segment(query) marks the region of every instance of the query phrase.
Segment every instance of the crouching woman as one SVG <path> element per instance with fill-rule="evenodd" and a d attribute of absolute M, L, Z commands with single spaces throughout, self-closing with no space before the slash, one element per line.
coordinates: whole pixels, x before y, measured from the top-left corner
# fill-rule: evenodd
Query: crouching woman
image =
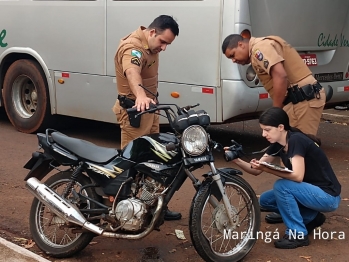
<path fill-rule="evenodd" d="M 245 171 L 253 175 L 259 175 L 264 171 L 282 178 L 276 181 L 272 189 L 261 194 L 260 199 L 260 204 L 261 208 L 281 214 L 283 220 L 286 227 L 285 235 L 274 243 L 276 248 L 289 249 L 310 245 L 308 235 L 317 227 L 323 224 L 326 218 L 322 212 L 330 212 L 335 210 L 339 207 L 341 187 L 331 166 L 328 159 L 323 151 L 319 146 L 319 141 L 313 136 L 304 134 L 300 130 L 290 127 L 288 115 L 281 108 L 273 107 L 265 111 L 259 118 L 259 123 L 262 130 L 262 135 L 271 143 L 266 152 L 260 160 L 252 159 L 249 163 L 238 158 L 232 161 Z M 283 163 L 292 172 L 279 171 L 270 168 L 260 163 L 265 162 L 271 163 L 276 156 L 280 157 Z"/>

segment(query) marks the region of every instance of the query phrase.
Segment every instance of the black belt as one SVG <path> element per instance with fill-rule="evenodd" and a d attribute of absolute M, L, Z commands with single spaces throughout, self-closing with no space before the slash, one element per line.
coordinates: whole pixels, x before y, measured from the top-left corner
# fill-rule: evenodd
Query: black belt
<path fill-rule="evenodd" d="M 285 105 L 289 104 L 291 101 L 294 105 L 305 100 L 309 101 L 315 98 L 319 99 L 320 97 L 320 93 L 319 93 L 322 88 L 322 87 L 318 82 L 313 85 L 309 84 L 301 87 L 295 86 L 288 88 L 287 95 L 283 103 Z"/>

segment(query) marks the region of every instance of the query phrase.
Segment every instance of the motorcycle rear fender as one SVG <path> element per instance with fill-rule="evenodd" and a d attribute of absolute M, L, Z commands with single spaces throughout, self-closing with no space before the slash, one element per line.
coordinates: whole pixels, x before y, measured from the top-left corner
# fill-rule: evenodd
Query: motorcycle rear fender
<path fill-rule="evenodd" d="M 34 152 L 31 159 L 24 165 L 24 169 L 25 168 L 30 170 L 24 180 L 26 181 L 30 178 L 35 176 L 38 180 L 42 180 L 49 172 L 53 170 L 53 166 L 54 162 L 51 164 L 52 161 L 54 161 L 51 157 L 41 152 Z"/>
<path fill-rule="evenodd" d="M 224 185 L 226 180 L 227 181 L 233 182 L 237 181 L 241 182 L 238 176 L 244 175 L 241 171 L 233 168 L 218 168 L 217 171 L 220 174 L 223 185 Z M 212 194 L 220 201 L 222 196 L 220 191 L 217 185 L 211 177 L 212 177 L 212 171 L 208 173 L 203 175 L 208 179 L 205 179 L 205 181 L 203 181 L 202 186 L 204 186 L 209 183 L 211 184 L 211 188 L 210 189 Z"/>

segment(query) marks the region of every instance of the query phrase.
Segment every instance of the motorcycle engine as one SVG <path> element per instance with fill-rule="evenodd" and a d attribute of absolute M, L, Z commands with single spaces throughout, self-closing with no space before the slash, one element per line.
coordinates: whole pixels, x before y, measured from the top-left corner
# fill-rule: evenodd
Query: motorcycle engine
<path fill-rule="evenodd" d="M 134 197 L 120 201 L 117 205 L 115 211 L 115 217 L 119 220 L 122 229 L 129 231 L 136 231 L 141 230 L 144 225 L 144 221 L 146 220 L 146 216 L 151 207 L 155 206 L 157 201 L 158 197 L 157 195 L 161 193 L 165 188 L 158 182 L 151 178 L 144 178 L 140 181 L 141 187 L 137 198 Z"/>
<path fill-rule="evenodd" d="M 149 178 L 145 178 L 147 179 L 144 179 L 139 198 L 148 205 L 151 206 L 152 206 L 156 203 L 157 197 L 156 193 L 160 193 L 164 188 L 163 187 L 160 183 L 155 181 L 156 180 Z"/>
<path fill-rule="evenodd" d="M 145 214 L 147 213 L 146 204 L 135 198 L 131 198 L 129 199 L 123 200 L 118 203 L 116 207 L 115 213 L 116 217 L 120 222 L 122 227 L 122 229 L 129 231 L 137 231 L 141 229 L 144 221 Z"/>

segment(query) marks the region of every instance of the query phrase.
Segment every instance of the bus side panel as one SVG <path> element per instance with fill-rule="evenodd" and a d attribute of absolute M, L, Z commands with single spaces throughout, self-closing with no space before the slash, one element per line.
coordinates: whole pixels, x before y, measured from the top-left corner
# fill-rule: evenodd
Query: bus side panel
<path fill-rule="evenodd" d="M 219 86 L 219 60 L 221 51 L 220 48 L 220 33 L 221 23 L 220 16 L 222 0 L 184 1 L 115 1 L 107 0 L 107 75 L 115 75 L 114 58 L 120 39 L 134 31 L 142 25 L 146 27 L 160 14 L 167 14 L 173 16 L 179 24 L 179 35 L 172 44 L 168 46 L 165 52 L 161 52 L 160 57 L 159 80 L 163 81 L 196 85 Z"/>
<path fill-rule="evenodd" d="M 114 77 L 93 75 L 85 74 L 71 73 L 56 71 L 55 76 L 56 95 L 57 103 L 57 113 L 59 114 L 95 120 L 114 123 L 116 122 L 116 117 L 112 110 L 112 108 L 115 103 L 117 96 L 117 94 Z M 58 80 L 64 80 L 63 84 L 59 84 Z"/>
<path fill-rule="evenodd" d="M 165 103 L 162 101 L 166 101 L 166 103 L 174 103 L 182 107 L 182 106 L 200 104 L 200 106 L 196 107 L 195 110 L 204 109 L 210 116 L 211 122 L 217 122 L 215 102 L 217 98 L 220 94 L 221 89 L 214 87 L 200 86 L 184 84 L 171 83 L 163 82 L 159 82 L 159 99 L 160 103 Z M 180 98 L 175 98 L 171 97 L 171 92 L 176 92 L 180 94 Z M 160 117 L 160 122 L 166 124 L 169 122 L 165 119 Z"/>
<path fill-rule="evenodd" d="M 263 1 L 255 0 L 249 0 L 252 31 L 253 36 L 257 37 L 271 35 L 277 35 L 282 37 L 292 45 L 301 54 L 316 56 L 317 64 L 309 66 L 316 79 L 327 89 L 329 84 L 333 89 L 333 96 L 329 103 L 337 103 L 344 102 L 349 100 L 349 2 L 340 0 L 326 1 L 328 0 L 310 0 L 306 1 L 298 0 L 291 1 L 285 0 L 267 0 Z M 258 111 L 264 110 L 262 104 L 258 109 Z"/>
<path fill-rule="evenodd" d="M 254 113 L 258 105 L 260 92 L 265 92 L 264 87 L 256 88 L 248 88 L 243 81 L 235 80 L 222 80 L 222 94 L 223 114 L 223 121 L 227 120 L 234 117 L 244 114 L 249 114 Z"/>
<path fill-rule="evenodd" d="M 334 37 L 337 33 L 337 38 L 342 30 L 348 12 L 349 2 L 341 0 L 291 0 L 266 0 L 262 1 L 258 0 L 248 0 L 250 8 L 252 31 L 253 36 L 258 37 L 270 35 L 276 35 L 282 37 L 298 50 L 311 51 L 332 49 L 336 46 L 322 46 L 318 45 L 318 40 L 321 33 L 324 33 L 327 38 L 327 33 Z"/>
<path fill-rule="evenodd" d="M 202 105 L 198 108 L 204 109 L 210 112 L 211 120 L 216 118 L 217 112 L 216 89 L 220 84 L 219 66 L 221 54 L 220 45 L 221 11 L 223 0 L 183 1 L 115 1 L 107 0 L 107 74 L 115 76 L 114 56 L 121 38 L 129 34 L 137 29 L 142 25 L 146 27 L 159 15 L 164 14 L 173 16 L 179 24 L 179 35 L 172 44 L 167 47 L 166 51 L 160 53 L 159 79 L 160 83 L 159 85 L 160 103 L 176 103 L 181 106 L 198 102 Z M 202 87 L 207 87 L 213 90 L 213 94 L 201 93 Z M 180 95 L 179 99 L 175 99 L 170 96 L 171 91 L 179 91 Z"/>
<path fill-rule="evenodd" d="M 55 72 L 55 80 L 57 104 L 57 113 L 59 114 L 107 122 L 116 123 L 116 118 L 112 108 L 116 100 L 117 94 L 115 78 L 107 76 L 93 76 L 85 74 L 79 74 L 63 72 L 58 72 Z M 161 104 L 166 96 L 167 103 L 175 103 L 180 106 L 200 104 L 199 108 L 206 110 L 210 117 L 212 122 L 216 122 L 215 112 L 214 107 L 210 106 L 216 98 L 217 94 L 217 88 L 211 87 L 194 86 L 188 85 L 163 82 L 159 82 L 160 93 L 159 100 Z M 182 94 L 179 99 L 171 97 L 171 92 L 175 92 Z M 160 124 L 168 124 L 167 119 L 160 117 Z M 63 84 L 58 83 L 62 80 L 64 80 Z M 180 103 L 178 102 L 180 98 Z"/>
<path fill-rule="evenodd" d="M 44 60 L 50 70 L 57 70 L 95 74 L 105 74 L 105 1 L 28 1 L 21 0 L 17 1 L 11 1 L 7 4 L 2 3 L 1 7 L 0 24 L 2 28 L 6 30 L 6 36 L 7 48 L 14 47 L 29 47 L 36 51 Z"/>
<path fill-rule="evenodd" d="M 222 120 L 225 121 L 243 114 L 251 114 L 255 113 L 259 103 L 259 95 L 265 91 L 263 87 L 256 87 L 254 81 L 249 82 L 246 78 L 246 70 L 249 65 L 244 66 L 233 63 L 231 59 L 227 59 L 221 51 L 221 67 L 222 89 L 221 107 L 222 113 Z M 240 34 L 243 30 L 247 30 L 251 31 L 250 21 L 249 6 L 248 1 L 244 0 L 228 1 L 224 1 L 222 34 L 220 42 L 222 43 L 227 36 L 231 34 Z"/>

